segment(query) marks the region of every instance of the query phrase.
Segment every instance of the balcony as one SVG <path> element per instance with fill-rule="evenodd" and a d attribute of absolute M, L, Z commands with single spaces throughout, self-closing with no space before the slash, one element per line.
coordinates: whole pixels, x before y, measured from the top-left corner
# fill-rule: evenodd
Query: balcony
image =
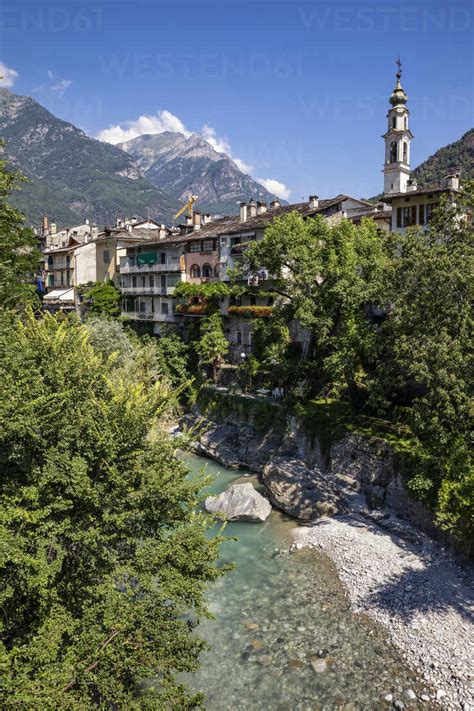
<path fill-rule="evenodd" d="M 173 313 L 164 314 L 156 312 L 136 312 L 122 311 L 121 316 L 126 319 L 140 320 L 142 321 L 165 322 L 173 322 L 174 318 Z"/>
<path fill-rule="evenodd" d="M 131 264 L 126 257 L 120 258 L 120 274 L 144 274 L 155 273 L 178 272 L 180 271 L 180 264 L 179 260 L 171 260 L 165 264 L 154 263 L 148 264 L 139 264 L 141 265 Z"/>
<path fill-rule="evenodd" d="M 141 296 L 139 295 L 148 296 L 154 295 L 163 296 L 171 296 L 174 292 L 176 286 L 168 286 L 164 288 L 160 286 L 156 286 L 134 287 L 127 286 L 123 287 L 120 287 L 120 290 L 123 295 L 134 295 Z"/>

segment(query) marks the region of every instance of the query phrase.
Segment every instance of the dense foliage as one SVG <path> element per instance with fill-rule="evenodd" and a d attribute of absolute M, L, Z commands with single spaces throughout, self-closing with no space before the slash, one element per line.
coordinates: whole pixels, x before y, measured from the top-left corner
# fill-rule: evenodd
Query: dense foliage
<path fill-rule="evenodd" d="M 17 210 L 9 205 L 6 200 L 12 190 L 16 188 L 23 178 L 18 172 L 11 172 L 6 169 L 7 161 L 0 158 L 0 310 L 15 308 L 20 308 L 25 305 L 36 301 L 36 294 L 35 275 L 39 271 L 41 254 L 38 249 L 38 243 L 32 231 L 23 225 L 24 216 Z M 4 142 L 0 140 L 0 151 L 2 151 Z"/>
<path fill-rule="evenodd" d="M 222 323 L 222 317 L 216 312 L 205 319 L 201 325 L 199 341 L 196 342 L 195 349 L 199 357 L 201 365 L 210 366 L 214 382 L 216 379 L 218 365 L 222 362 L 229 349 L 229 345 L 224 333 Z"/>
<path fill-rule="evenodd" d="M 86 314 L 114 317 L 120 315 L 120 305 L 121 293 L 112 282 L 97 282 L 79 286 L 79 292 L 82 297 L 82 305 Z"/>
<path fill-rule="evenodd" d="M 427 231 L 417 229 L 409 230 L 406 235 L 392 234 L 388 244 L 391 254 L 387 276 L 387 297 L 392 306 L 380 334 L 380 349 L 377 370 L 373 377 L 371 403 L 373 407 L 393 418 L 402 418 L 408 421 L 424 455 L 410 482 L 412 490 L 436 507 L 438 522 L 455 536 L 467 543 L 474 539 L 474 476 L 470 456 L 470 438 L 472 427 L 473 320 L 472 316 L 474 260 L 474 235 L 471 223 L 460 216 L 459 208 L 469 211 L 473 205 L 473 185 L 469 186 L 456 206 L 445 205 L 438 210 Z"/>
<path fill-rule="evenodd" d="M 154 367 L 149 352 L 140 352 L 141 345 L 119 335 L 112 350 L 109 335 L 95 323 L 82 325 L 71 319 L 47 316 L 37 319 L 31 314 L 2 332 L 0 340 L 0 375 L 5 391 L 0 403 L 0 441 L 1 495 L 0 533 L 1 679 L 0 702 L 3 708 L 192 708 L 199 701 L 176 680 L 176 672 L 195 669 L 202 643 L 190 634 L 199 616 L 205 613 L 203 596 L 207 583 L 216 578 L 217 539 L 206 538 L 207 519 L 195 510 L 202 482 L 188 479 L 185 466 L 175 458 L 170 442 L 158 434 L 153 424 L 167 412 L 169 393 L 160 378 L 160 362 Z M 153 683 L 137 696 L 137 684 L 149 678 Z"/>
<path fill-rule="evenodd" d="M 418 182 L 419 186 L 433 185 L 443 185 L 445 176 L 455 171 L 460 173 L 464 183 L 474 179 L 474 129 L 471 129 L 458 140 L 444 147 L 440 148 L 437 152 L 422 163 L 413 171 L 412 175 Z"/>
<path fill-rule="evenodd" d="M 272 274 L 269 282 L 277 295 L 272 319 L 255 322 L 253 356 L 258 362 L 260 375 L 270 385 L 279 380 L 293 396 L 305 400 L 335 396 L 351 404 L 353 416 L 371 415 L 409 426 L 412 444 L 417 453 L 407 477 L 410 491 L 433 507 L 438 522 L 468 551 L 474 535 L 474 482 L 470 445 L 472 421 L 472 373 L 473 231 L 471 217 L 474 200 L 473 184 L 468 184 L 454 205 L 447 203 L 435 213 L 427 231 L 411 227 L 405 235 L 380 233 L 372 221 L 363 221 L 358 227 L 346 220 L 332 225 L 322 220 L 304 220 L 294 212 L 275 220 L 265 233 L 265 237 L 245 251 L 237 277 L 265 268 Z M 305 354 L 290 346 L 289 325 L 298 322 L 306 331 L 310 346 Z"/>
<path fill-rule="evenodd" d="M 265 233 L 263 240 L 255 243 L 245 252 L 241 272 L 256 272 L 264 266 L 273 276 L 274 290 L 279 295 L 288 319 L 295 319 L 311 334 L 314 357 L 311 362 L 312 373 L 311 382 L 317 387 L 326 386 L 328 394 L 337 395 L 354 386 L 366 362 L 373 357 L 376 328 L 366 317 L 365 309 L 370 303 L 381 304 L 386 258 L 383 238 L 372 221 L 365 221 L 358 227 L 346 220 L 333 225 L 321 218 L 306 220 L 296 213 L 290 213 L 274 220 Z"/>

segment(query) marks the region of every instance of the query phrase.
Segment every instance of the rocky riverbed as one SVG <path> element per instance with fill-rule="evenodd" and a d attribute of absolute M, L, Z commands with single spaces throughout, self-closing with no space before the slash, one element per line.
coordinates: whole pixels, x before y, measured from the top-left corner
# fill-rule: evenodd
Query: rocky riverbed
<path fill-rule="evenodd" d="M 249 425 L 231 417 L 220 423 L 205 421 L 197 450 L 233 468 L 248 468 L 258 473 L 270 500 L 274 505 L 306 524 L 294 530 L 294 553 L 310 548 L 325 553 L 335 565 L 339 578 L 346 587 L 353 611 L 367 615 L 382 625 L 398 652 L 402 661 L 418 672 L 427 687 L 407 688 L 402 684 L 394 685 L 382 698 L 383 704 L 397 708 L 443 708 L 474 711 L 473 691 L 474 687 L 473 663 L 474 621 L 472 566 L 462 565 L 446 547 L 430 538 L 427 533 L 436 533 L 429 512 L 407 495 L 402 478 L 395 469 L 390 447 L 384 443 L 348 433 L 323 456 L 317 441 L 311 442 L 295 425 L 282 437 L 278 437 L 271 431 L 258 434 Z M 356 704 L 354 708 L 373 708 Z"/>
<path fill-rule="evenodd" d="M 474 665 L 473 582 L 468 570 L 460 565 L 449 552 L 409 525 L 385 513 L 372 518 L 355 513 L 332 518 L 322 518 L 308 526 L 298 528 L 293 531 L 295 542 L 292 550 L 311 548 L 325 552 L 335 564 L 339 576 L 347 588 L 353 611 L 367 614 L 385 627 L 394 645 L 399 648 L 403 659 L 417 669 L 434 690 L 417 696 L 420 707 L 423 703 L 429 708 L 439 706 L 466 711 L 473 709 Z M 392 701 L 406 702 L 405 698 L 390 694 Z"/>

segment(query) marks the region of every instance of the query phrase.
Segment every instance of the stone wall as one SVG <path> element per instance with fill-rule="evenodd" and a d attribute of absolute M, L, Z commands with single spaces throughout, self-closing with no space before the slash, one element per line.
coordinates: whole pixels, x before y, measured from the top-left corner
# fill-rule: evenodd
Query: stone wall
<path fill-rule="evenodd" d="M 233 401 L 230 396 L 225 399 L 226 406 L 217 410 L 213 408 L 204 408 L 187 417 L 187 423 L 199 427 L 200 434 L 196 446 L 198 453 L 208 456 L 230 468 L 243 468 L 258 473 L 272 503 L 290 515 L 301 520 L 310 520 L 324 514 L 335 514 L 350 510 L 380 517 L 387 511 L 410 522 L 431 535 L 446 540 L 433 525 L 431 513 L 425 506 L 409 497 L 397 466 L 397 459 L 389 443 L 376 437 L 345 431 L 339 434 L 337 440 L 322 446 L 317 435 L 309 436 L 303 422 L 294 416 L 287 417 L 282 408 L 264 409 L 265 422 L 259 415 L 261 405 L 248 399 L 242 404 L 242 395 Z"/>

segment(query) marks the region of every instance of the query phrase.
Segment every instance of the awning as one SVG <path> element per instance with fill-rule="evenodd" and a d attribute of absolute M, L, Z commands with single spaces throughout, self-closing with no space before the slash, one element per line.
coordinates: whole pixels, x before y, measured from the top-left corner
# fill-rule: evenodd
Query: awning
<path fill-rule="evenodd" d="M 137 265 L 148 264 L 155 264 L 157 260 L 157 255 L 156 251 L 151 253 L 138 253 L 137 256 Z"/>
<path fill-rule="evenodd" d="M 51 301 L 55 300 L 64 301 L 74 301 L 74 288 L 68 288 L 66 289 L 56 289 L 49 292 L 42 297 L 46 301 L 51 300 Z"/>

